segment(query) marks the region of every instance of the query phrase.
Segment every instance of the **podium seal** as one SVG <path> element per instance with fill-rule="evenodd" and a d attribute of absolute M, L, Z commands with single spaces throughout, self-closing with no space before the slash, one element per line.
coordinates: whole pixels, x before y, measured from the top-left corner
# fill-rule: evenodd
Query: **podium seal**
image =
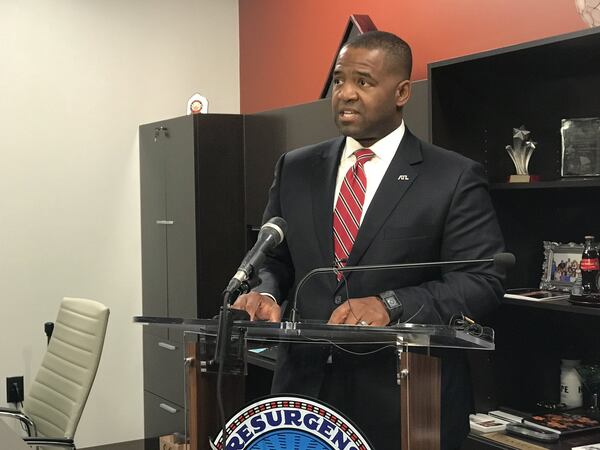
<path fill-rule="evenodd" d="M 257 450 L 276 449 L 298 450 L 310 448 L 312 450 L 373 450 L 367 440 L 351 422 L 333 409 L 315 400 L 291 396 L 275 396 L 262 399 L 248 406 L 233 416 L 226 425 L 228 436 L 225 450 Z M 214 440 L 213 447 L 222 450 L 221 433 Z"/>

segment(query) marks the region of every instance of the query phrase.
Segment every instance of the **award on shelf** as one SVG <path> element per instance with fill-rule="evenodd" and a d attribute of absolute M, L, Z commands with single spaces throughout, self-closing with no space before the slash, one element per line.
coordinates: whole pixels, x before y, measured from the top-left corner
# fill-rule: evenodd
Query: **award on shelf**
<path fill-rule="evenodd" d="M 582 118 L 580 119 L 563 119 L 561 127 L 562 147 L 561 177 L 568 177 L 600 176 L 600 118 Z"/>
<path fill-rule="evenodd" d="M 513 145 L 508 145 L 505 147 L 515 166 L 516 174 L 510 176 L 508 181 L 511 183 L 526 183 L 540 180 L 538 175 L 530 175 L 528 171 L 528 165 L 537 143 L 531 140 L 530 133 L 523 125 L 518 128 L 513 128 Z"/>

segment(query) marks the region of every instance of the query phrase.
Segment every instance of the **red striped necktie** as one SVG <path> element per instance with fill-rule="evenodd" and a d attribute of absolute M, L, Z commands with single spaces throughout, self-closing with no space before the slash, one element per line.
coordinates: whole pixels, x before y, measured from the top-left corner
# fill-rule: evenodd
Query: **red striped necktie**
<path fill-rule="evenodd" d="M 334 251 L 336 267 L 344 267 L 351 251 L 359 229 L 362 213 L 367 183 L 366 177 L 364 169 L 364 164 L 374 156 L 374 152 L 369 149 L 362 149 L 355 152 L 356 161 L 352 167 L 348 170 L 342 183 L 336 204 L 333 217 Z M 342 275 L 341 273 L 336 277 L 341 281 Z"/>

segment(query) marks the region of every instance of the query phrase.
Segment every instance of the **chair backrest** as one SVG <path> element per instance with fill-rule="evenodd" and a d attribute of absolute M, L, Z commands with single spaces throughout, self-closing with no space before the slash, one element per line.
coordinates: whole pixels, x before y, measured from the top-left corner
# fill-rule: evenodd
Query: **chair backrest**
<path fill-rule="evenodd" d="M 73 298 L 64 298 L 60 306 L 53 333 L 40 367 L 25 399 L 23 410 L 35 423 L 39 434 L 46 437 L 60 437 L 73 438 L 97 371 L 102 351 L 109 314 L 109 309 L 100 303 L 92 300 Z"/>

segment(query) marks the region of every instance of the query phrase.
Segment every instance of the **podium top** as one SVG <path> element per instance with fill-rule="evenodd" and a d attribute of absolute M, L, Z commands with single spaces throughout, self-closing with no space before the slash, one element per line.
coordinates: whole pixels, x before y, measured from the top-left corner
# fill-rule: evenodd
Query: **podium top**
<path fill-rule="evenodd" d="M 400 345 L 410 347 L 456 348 L 459 349 L 494 350 L 493 332 L 490 328 L 488 333 L 472 332 L 448 326 L 405 323 L 383 327 L 348 325 L 331 325 L 321 321 L 283 322 L 243 321 L 233 321 L 233 336 L 244 334 L 247 340 L 263 342 L 284 342 L 324 344 L 357 344 Z M 215 337 L 218 329 L 218 319 L 199 319 L 135 316 L 133 322 L 145 325 L 180 329 L 185 332 Z"/>

